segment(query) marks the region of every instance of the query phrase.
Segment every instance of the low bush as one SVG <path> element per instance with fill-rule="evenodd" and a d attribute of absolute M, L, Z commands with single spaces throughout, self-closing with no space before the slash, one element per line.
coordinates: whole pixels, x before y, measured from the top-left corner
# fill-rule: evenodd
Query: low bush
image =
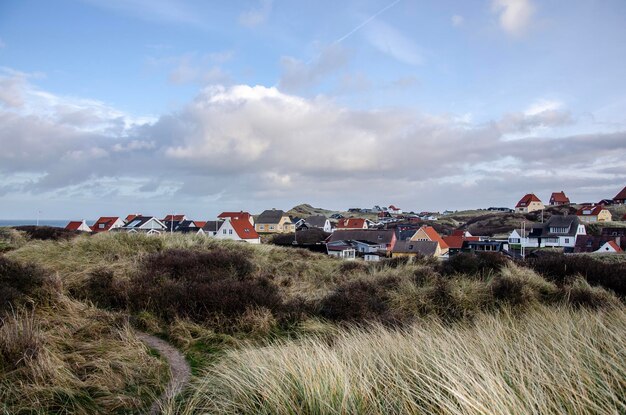
<path fill-rule="evenodd" d="M 276 286 L 269 278 L 262 276 L 252 276 L 254 266 L 247 257 L 236 251 L 222 248 L 216 248 L 209 251 L 169 250 L 146 256 L 143 262 L 145 267 L 130 280 L 128 297 L 131 307 L 137 310 L 147 310 L 167 319 L 178 317 L 187 317 L 197 320 L 207 320 L 219 315 L 228 318 L 239 316 L 252 307 L 262 307 L 279 312 L 282 301 Z"/>
<path fill-rule="evenodd" d="M 482 275 L 483 272 L 488 271 L 492 272 L 501 270 L 506 264 L 510 262 L 505 256 L 499 253 L 492 252 L 476 253 L 461 253 L 451 256 L 449 260 L 441 263 L 438 270 L 445 275 L 457 274 L 476 275 Z"/>
<path fill-rule="evenodd" d="M 117 278 L 112 270 L 104 268 L 99 268 L 90 273 L 83 285 L 78 288 L 69 289 L 74 298 L 85 299 L 91 301 L 96 305 L 100 307 L 112 309 L 122 309 L 127 307 L 128 303 L 128 285 L 127 281 Z"/>
<path fill-rule="evenodd" d="M 621 297 L 625 297 L 626 295 L 626 263 L 606 263 L 585 255 L 547 254 L 528 259 L 522 264 L 530 267 L 544 276 L 560 285 L 566 285 L 572 282 L 579 274 L 592 286 L 598 285 L 611 290 Z"/>
<path fill-rule="evenodd" d="M 79 235 L 83 234 L 84 232 L 67 230 L 63 228 L 46 226 L 34 226 L 29 225 L 25 226 L 17 226 L 13 228 L 23 232 L 27 235 L 32 239 L 45 240 L 66 240 L 71 239 Z"/>
<path fill-rule="evenodd" d="M 43 346 L 43 340 L 37 323 L 34 318 L 34 315 L 28 312 L 24 312 L 11 315 L 7 315 L 0 319 L 0 373 L 5 373 L 17 369 L 25 364 L 29 361 L 36 358 L 41 351 Z"/>
<path fill-rule="evenodd" d="M 24 265 L 0 255 L 0 314 L 7 310 L 29 302 L 44 302 L 50 300 L 55 292 L 58 292 L 59 288 L 56 279 L 50 276 L 40 267 L 30 264 Z"/>

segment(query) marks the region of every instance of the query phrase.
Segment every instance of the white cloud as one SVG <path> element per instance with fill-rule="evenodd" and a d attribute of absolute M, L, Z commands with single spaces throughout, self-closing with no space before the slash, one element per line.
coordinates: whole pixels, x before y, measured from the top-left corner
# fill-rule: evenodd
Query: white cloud
<path fill-rule="evenodd" d="M 535 11 L 535 7 L 531 1 L 532 0 L 492 0 L 492 11 L 498 15 L 500 26 L 508 33 L 515 36 L 518 36 L 523 34 L 528 26 Z"/>
<path fill-rule="evenodd" d="M 239 19 L 239 23 L 244 26 L 250 28 L 258 26 L 264 23 L 268 19 L 272 9 L 273 0 L 259 0 L 259 4 L 258 7 L 253 8 L 244 12 L 240 14 Z"/>
<path fill-rule="evenodd" d="M 366 38 L 372 46 L 381 52 L 401 62 L 411 65 L 417 66 L 423 64 L 423 59 L 417 45 L 410 39 L 402 34 L 395 28 L 379 20 L 373 20 L 362 30 Z"/>
<path fill-rule="evenodd" d="M 451 22 L 453 26 L 457 27 L 461 26 L 464 22 L 464 17 L 460 15 L 453 15 L 451 18 Z"/>

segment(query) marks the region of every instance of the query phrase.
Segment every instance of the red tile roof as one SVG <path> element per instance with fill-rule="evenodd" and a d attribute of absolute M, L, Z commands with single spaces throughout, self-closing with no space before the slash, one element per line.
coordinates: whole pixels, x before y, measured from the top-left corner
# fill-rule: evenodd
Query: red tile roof
<path fill-rule="evenodd" d="M 478 237 L 468 237 L 453 235 L 449 236 L 446 236 L 442 238 L 449 248 L 456 249 L 461 249 L 464 241 L 478 241 L 481 239 Z"/>
<path fill-rule="evenodd" d="M 171 215 L 167 215 L 162 221 L 183 221 L 185 217 L 185 215 L 183 214 L 174 215 L 170 214 Z"/>
<path fill-rule="evenodd" d="M 124 221 L 125 223 L 129 223 L 135 219 L 136 218 L 142 216 L 141 214 L 129 214 L 125 219 Z"/>
<path fill-rule="evenodd" d="M 94 223 L 95 224 L 91 227 L 93 232 L 102 232 L 109 231 L 112 226 L 119 218 L 120 217 L 101 217 Z M 100 227 L 100 224 L 104 224 L 103 228 Z"/>
<path fill-rule="evenodd" d="M 199 228 L 203 228 L 206 225 L 207 221 L 193 221 L 195 225 Z"/>
<path fill-rule="evenodd" d="M 620 246 L 614 241 L 609 241 L 608 244 L 617 252 L 622 252 L 622 250 Z"/>
<path fill-rule="evenodd" d="M 365 219 L 355 218 L 343 218 L 338 221 L 336 228 L 339 229 L 364 229 L 365 221 Z"/>
<path fill-rule="evenodd" d="M 541 200 L 535 195 L 531 193 L 532 194 L 527 194 L 517 203 L 516 208 L 521 207 L 525 207 L 529 206 L 531 202 L 541 202 Z"/>
<path fill-rule="evenodd" d="M 439 242 L 441 250 L 442 249 L 446 249 L 450 247 L 447 244 L 438 233 L 432 226 L 423 226 L 419 229 L 425 230 L 424 231 L 427 235 L 431 241 Z"/>
<path fill-rule="evenodd" d="M 230 222 L 233 228 L 241 239 L 255 239 L 260 238 L 258 234 L 247 218 L 240 218 L 238 219 L 230 219 Z"/>
<path fill-rule="evenodd" d="M 569 198 L 567 197 L 563 191 L 559 192 L 553 192 L 550 199 L 550 203 L 560 203 L 569 204 L 570 202 Z"/>
<path fill-rule="evenodd" d="M 77 231 L 81 226 L 83 222 L 81 221 L 70 221 L 66 226 L 65 228 L 66 230 Z"/>
<path fill-rule="evenodd" d="M 238 212 L 222 212 L 219 216 L 218 214 L 218 218 L 223 219 L 229 218 L 233 219 L 237 219 L 237 218 L 241 219 L 245 219 L 249 221 L 250 216 L 251 216 L 248 212 L 240 211 Z"/>
<path fill-rule="evenodd" d="M 584 206 L 579 209 L 576 214 L 578 216 L 596 216 L 604 209 L 606 209 L 604 207 L 600 205 L 595 205 L 597 206 Z"/>
<path fill-rule="evenodd" d="M 626 200 L 626 187 L 623 188 L 613 199 L 617 201 L 618 200 Z"/>

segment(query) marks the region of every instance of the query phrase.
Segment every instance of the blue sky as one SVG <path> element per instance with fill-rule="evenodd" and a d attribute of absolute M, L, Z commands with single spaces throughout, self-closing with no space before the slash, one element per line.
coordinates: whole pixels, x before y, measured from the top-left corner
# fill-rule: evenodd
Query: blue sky
<path fill-rule="evenodd" d="M 453 1 L 281 1 L 61 0 L 53 2 L 25 0 L 0 3 L 0 142 L 5 150 L 0 155 L 0 218 L 32 217 L 38 209 L 48 218 L 92 217 L 138 211 L 157 214 L 173 210 L 208 219 L 225 209 L 289 208 L 301 202 L 338 209 L 356 205 L 395 204 L 408 209 L 435 210 L 512 205 L 527 191 L 546 199 L 552 191 L 565 190 L 573 200 L 585 201 L 611 197 L 626 184 L 626 3 L 619 0 L 591 1 L 489 0 Z"/>

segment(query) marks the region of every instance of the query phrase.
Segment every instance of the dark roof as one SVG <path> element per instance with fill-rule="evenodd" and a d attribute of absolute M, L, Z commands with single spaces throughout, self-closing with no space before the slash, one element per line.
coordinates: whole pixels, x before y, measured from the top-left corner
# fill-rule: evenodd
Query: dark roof
<path fill-rule="evenodd" d="M 392 244 L 395 235 L 394 230 L 380 229 L 382 230 L 374 229 L 347 229 L 345 230 L 337 230 L 331 234 L 327 242 L 333 242 L 341 240 L 355 240 L 373 242 L 379 244 Z"/>
<path fill-rule="evenodd" d="M 305 223 L 310 226 L 313 227 L 322 228 L 324 227 L 327 220 L 328 219 L 324 216 L 320 215 L 315 215 L 317 216 L 310 216 L 305 219 Z"/>
<path fill-rule="evenodd" d="M 580 223 L 578 217 L 574 215 L 570 215 L 562 216 L 556 215 L 551 217 L 548 221 L 542 224 L 538 224 L 534 225 L 528 236 L 531 237 L 543 237 L 568 236 L 575 236 L 577 232 L 578 226 Z M 567 232 L 560 232 L 554 233 L 550 232 L 550 228 L 567 228 Z"/>
<path fill-rule="evenodd" d="M 397 241 L 392 252 L 395 253 L 410 253 L 421 254 L 425 256 L 431 256 L 435 255 L 438 243 L 433 241 L 415 241 L 406 240 L 402 241 Z"/>
<path fill-rule="evenodd" d="M 595 205 L 597 206 L 584 206 L 579 209 L 576 214 L 579 216 L 595 216 L 599 215 L 601 211 L 605 209 L 604 206 L 600 205 Z"/>
<path fill-rule="evenodd" d="M 202 227 L 203 231 L 208 232 L 217 232 L 222 223 L 222 221 L 207 221 L 205 225 Z"/>
<path fill-rule="evenodd" d="M 126 229 L 131 229 L 138 228 L 142 226 L 149 221 L 153 219 L 157 220 L 159 220 L 154 217 L 150 216 L 136 216 L 131 222 L 127 223 L 124 227 Z"/>
<path fill-rule="evenodd" d="M 614 200 L 626 200 L 626 187 L 624 187 L 614 198 Z"/>
<path fill-rule="evenodd" d="M 577 253 L 592 252 L 596 251 L 603 245 L 608 242 L 612 241 L 616 241 L 616 237 L 607 235 L 596 236 L 592 235 L 580 235 L 576 238 L 574 252 Z M 619 245 L 622 250 L 626 249 L 626 238 L 619 237 Z"/>
<path fill-rule="evenodd" d="M 271 209 L 273 210 L 266 210 L 259 215 L 256 220 L 256 224 L 278 224 L 283 216 L 285 216 L 285 211 L 280 210 Z"/>
<path fill-rule="evenodd" d="M 410 239 L 417 231 L 417 229 L 406 229 L 398 231 L 397 232 L 397 236 L 398 240 L 403 240 Z"/>

